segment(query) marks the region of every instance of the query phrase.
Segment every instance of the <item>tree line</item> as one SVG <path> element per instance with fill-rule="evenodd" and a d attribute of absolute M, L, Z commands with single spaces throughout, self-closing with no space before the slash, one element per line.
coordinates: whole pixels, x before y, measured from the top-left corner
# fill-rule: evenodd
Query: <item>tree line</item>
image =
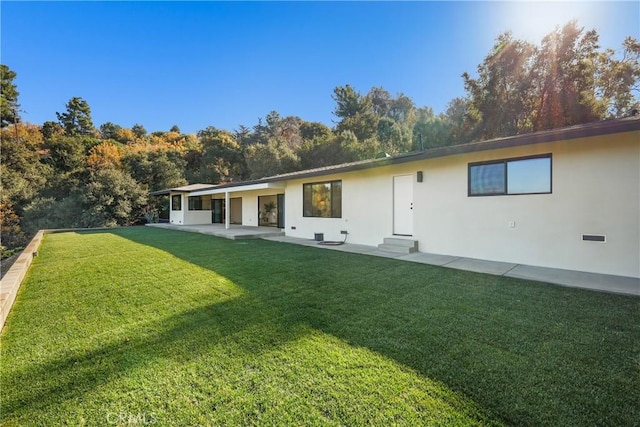
<path fill-rule="evenodd" d="M 5 65 L 0 65 L 1 79 L 0 132 L 1 142 L 2 192 L 0 208 L 3 256 L 23 244 L 34 230 L 45 228 L 114 226 L 129 224 L 143 216 L 149 219 L 168 215 L 168 201 L 164 198 L 149 198 L 148 192 L 199 182 L 212 184 L 259 178 L 293 171 L 482 140 L 630 115 L 639 108 L 640 43 L 629 36 L 618 51 L 600 48 L 596 30 L 586 31 L 573 21 L 545 36 L 538 46 L 515 38 L 508 32 L 501 34 L 477 70 L 477 77 L 462 73 L 466 96 L 453 99 L 443 113 L 437 114 L 429 107 L 419 107 L 405 94 L 392 95 L 382 87 L 374 87 L 363 94 L 350 85 L 336 87 L 333 92 L 335 123 L 333 127 L 272 111 L 249 127 L 242 125 L 231 131 L 210 126 L 193 134 L 183 134 L 177 125 L 166 131 L 149 132 L 139 123 L 129 128 L 110 122 L 94 127 L 89 103 L 81 97 L 70 98 L 63 111 L 55 114 L 56 120 L 37 124 L 21 123 L 15 72 Z"/>

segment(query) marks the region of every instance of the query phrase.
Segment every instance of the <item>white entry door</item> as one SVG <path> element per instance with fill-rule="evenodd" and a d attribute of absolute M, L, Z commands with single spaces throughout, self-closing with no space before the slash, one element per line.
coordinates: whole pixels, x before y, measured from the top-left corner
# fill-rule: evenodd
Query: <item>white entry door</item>
<path fill-rule="evenodd" d="M 405 235 L 409 236 L 413 234 L 413 175 L 393 176 L 393 233 L 396 235 Z"/>

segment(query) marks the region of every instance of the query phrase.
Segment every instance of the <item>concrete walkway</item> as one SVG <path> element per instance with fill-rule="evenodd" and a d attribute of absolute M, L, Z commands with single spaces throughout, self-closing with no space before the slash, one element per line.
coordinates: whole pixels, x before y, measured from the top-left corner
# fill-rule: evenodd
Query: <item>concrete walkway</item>
<path fill-rule="evenodd" d="M 640 279 L 636 278 L 582 272 L 492 261 L 418 252 L 410 254 L 399 254 L 382 251 L 375 247 L 347 243 L 339 246 L 319 245 L 317 241 L 290 237 L 282 235 L 262 236 L 263 239 L 280 242 L 296 244 L 332 250 L 376 256 L 470 271 L 530 280 L 606 292 L 640 296 Z"/>

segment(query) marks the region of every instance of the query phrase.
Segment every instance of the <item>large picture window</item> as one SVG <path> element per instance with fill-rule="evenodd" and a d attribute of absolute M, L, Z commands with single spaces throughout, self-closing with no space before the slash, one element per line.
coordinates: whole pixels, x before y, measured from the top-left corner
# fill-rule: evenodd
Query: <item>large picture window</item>
<path fill-rule="evenodd" d="M 182 209 L 181 206 L 181 202 L 182 196 L 178 194 L 179 195 L 173 195 L 171 198 L 171 209 L 174 211 L 179 211 Z"/>
<path fill-rule="evenodd" d="M 540 156 L 502 160 L 469 164 L 468 179 L 468 196 L 509 195 L 534 194 L 546 194 L 551 193 L 552 186 L 551 181 L 551 154 Z"/>
<path fill-rule="evenodd" d="M 341 181 L 329 181 L 331 182 L 303 184 L 303 213 L 304 217 L 342 218 L 342 186 Z"/>
<path fill-rule="evenodd" d="M 211 210 L 211 198 L 202 196 L 190 196 L 188 199 L 188 210 Z"/>

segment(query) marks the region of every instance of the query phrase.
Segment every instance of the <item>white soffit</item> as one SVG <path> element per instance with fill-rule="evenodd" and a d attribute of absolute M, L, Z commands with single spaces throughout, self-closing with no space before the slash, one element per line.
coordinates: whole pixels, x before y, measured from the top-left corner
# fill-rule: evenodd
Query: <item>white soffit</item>
<path fill-rule="evenodd" d="M 205 190 L 192 192 L 188 195 L 193 196 L 207 195 L 230 193 L 239 192 L 268 189 L 281 189 L 285 188 L 285 182 L 270 182 L 268 183 L 263 183 L 246 185 L 234 186 L 229 186 L 221 188 L 216 188 Z"/>

